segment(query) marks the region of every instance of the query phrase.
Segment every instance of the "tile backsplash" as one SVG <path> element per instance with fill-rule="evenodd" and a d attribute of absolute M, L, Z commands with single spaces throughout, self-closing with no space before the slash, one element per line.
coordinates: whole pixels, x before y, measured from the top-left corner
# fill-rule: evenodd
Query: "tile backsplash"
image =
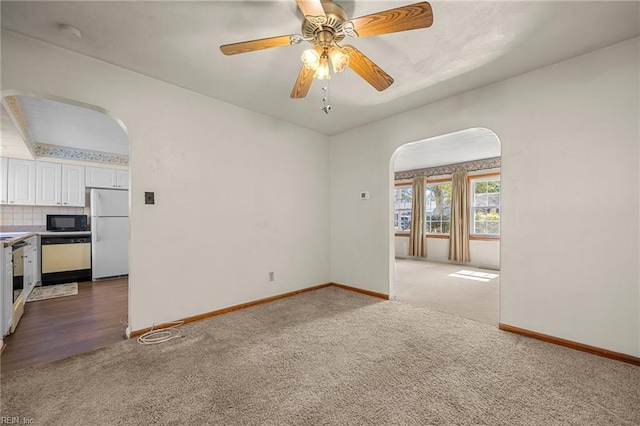
<path fill-rule="evenodd" d="M 0 205 L 0 232 L 25 231 L 36 231 L 45 230 L 46 226 L 46 214 L 88 214 L 89 209 L 81 207 L 65 207 L 43 206 L 26 206 Z"/>

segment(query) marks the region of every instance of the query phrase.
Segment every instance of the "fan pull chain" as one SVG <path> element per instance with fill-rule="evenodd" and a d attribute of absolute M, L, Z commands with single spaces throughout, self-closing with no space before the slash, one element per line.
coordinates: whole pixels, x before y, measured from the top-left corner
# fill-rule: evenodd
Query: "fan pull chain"
<path fill-rule="evenodd" d="M 323 87 L 322 86 L 323 94 L 323 106 L 319 108 L 326 113 L 324 114 L 329 114 L 329 113 L 331 109 L 330 100 L 329 87 L 329 83 L 327 79 L 327 85 Z"/>

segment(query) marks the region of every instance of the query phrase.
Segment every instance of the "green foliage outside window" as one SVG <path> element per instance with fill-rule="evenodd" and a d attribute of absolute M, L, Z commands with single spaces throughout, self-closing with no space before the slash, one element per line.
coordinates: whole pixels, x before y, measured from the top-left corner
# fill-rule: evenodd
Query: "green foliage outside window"
<path fill-rule="evenodd" d="M 495 177 L 471 180 L 471 234 L 478 236 L 498 237 L 500 233 L 500 177 Z M 451 182 L 427 184 L 425 196 L 425 230 L 427 234 L 436 235 L 448 235 L 450 231 L 452 186 Z M 411 186 L 399 186 L 394 189 L 394 227 L 396 232 L 409 232 L 411 225 L 412 203 L 413 194 Z"/>
<path fill-rule="evenodd" d="M 426 234 L 449 234 L 450 230 L 450 223 L 452 186 L 450 182 L 445 183 L 429 184 L 426 187 L 425 218 Z"/>
<path fill-rule="evenodd" d="M 394 228 L 396 232 L 404 232 L 409 231 L 411 224 L 412 194 L 412 186 L 395 187 L 394 194 Z"/>
<path fill-rule="evenodd" d="M 472 193 L 473 197 L 472 202 L 473 218 L 472 235 L 499 236 L 500 232 L 500 178 L 492 178 L 482 180 L 472 181 Z"/>

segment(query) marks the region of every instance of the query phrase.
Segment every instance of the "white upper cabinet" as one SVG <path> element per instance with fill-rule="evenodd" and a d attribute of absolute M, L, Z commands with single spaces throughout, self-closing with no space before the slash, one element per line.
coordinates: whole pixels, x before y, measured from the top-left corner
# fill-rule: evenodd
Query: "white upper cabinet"
<path fill-rule="evenodd" d="M 1 197 L 1 204 L 53 206 L 85 207 L 85 166 L 16 159 L 0 157 L 0 188 L 4 188 Z"/>
<path fill-rule="evenodd" d="M 93 167 L 86 167 L 86 187 L 107 188 L 116 188 L 117 186 L 116 172 L 114 169 L 110 169 Z"/>
<path fill-rule="evenodd" d="M 128 189 L 129 187 L 129 172 L 124 170 L 117 170 L 117 171 L 116 175 L 117 187 L 123 189 Z"/>
<path fill-rule="evenodd" d="M 81 207 L 86 207 L 86 188 L 129 189 L 129 174 L 128 170 L 94 167 L 88 167 L 70 164 L 16 159 L 0 157 L 0 204 Z"/>
<path fill-rule="evenodd" d="M 0 204 L 8 204 L 8 159 L 4 157 L 0 157 Z"/>
<path fill-rule="evenodd" d="M 58 206 L 62 205 L 62 168 L 61 164 L 36 161 L 36 205 L 53 206 Z"/>
<path fill-rule="evenodd" d="M 92 167 L 86 167 L 86 187 L 102 188 L 128 189 L 128 184 L 129 176 L 128 171 L 115 169 Z"/>
<path fill-rule="evenodd" d="M 36 165 L 34 161 L 14 159 L 8 158 L 8 198 L 9 204 L 34 205 L 36 200 L 35 194 L 36 190 Z"/>
<path fill-rule="evenodd" d="M 63 206 L 81 207 L 85 207 L 85 167 L 72 165 L 63 164 L 61 169 L 62 179 L 62 202 Z"/>
<path fill-rule="evenodd" d="M 36 161 L 36 205 L 85 207 L 85 175 L 84 166 L 42 162 Z"/>

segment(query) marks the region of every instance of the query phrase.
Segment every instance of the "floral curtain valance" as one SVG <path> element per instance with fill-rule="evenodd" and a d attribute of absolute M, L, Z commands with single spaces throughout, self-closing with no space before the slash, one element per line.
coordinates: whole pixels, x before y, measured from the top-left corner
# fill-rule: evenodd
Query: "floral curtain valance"
<path fill-rule="evenodd" d="M 397 172 L 395 172 L 395 180 L 401 180 L 412 179 L 419 176 L 430 176 L 454 174 L 456 172 L 468 172 L 489 169 L 501 168 L 501 158 L 499 157 L 485 159 L 472 161 L 421 169 Z"/>

